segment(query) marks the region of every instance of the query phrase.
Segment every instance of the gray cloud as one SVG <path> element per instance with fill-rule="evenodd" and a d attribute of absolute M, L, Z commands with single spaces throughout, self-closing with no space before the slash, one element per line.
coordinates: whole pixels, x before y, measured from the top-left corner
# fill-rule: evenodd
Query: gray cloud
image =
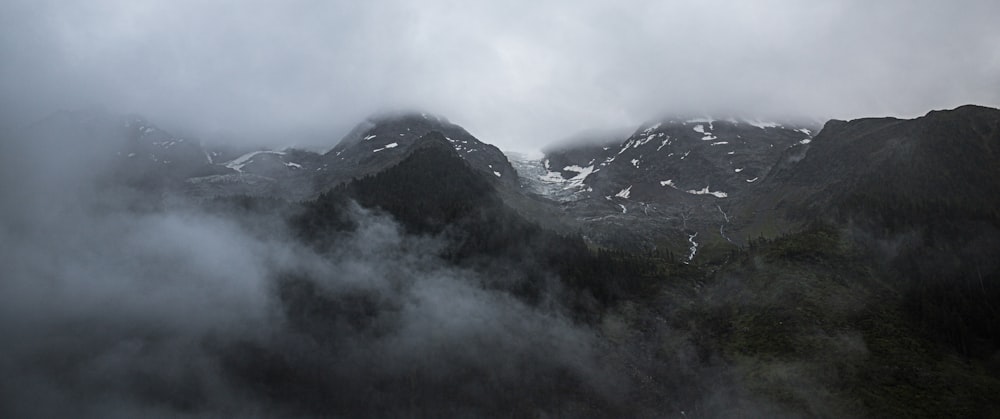
<path fill-rule="evenodd" d="M 467 410 L 468 415 L 515 409 L 528 399 L 525 411 L 566 411 L 573 404 L 551 393 L 568 386 L 600 399 L 617 400 L 625 387 L 619 374 L 598 361 L 602 351 L 597 331 L 569 320 L 559 307 L 532 307 L 508 294 L 485 286 L 484 274 L 450 265 L 441 258 L 442 239 L 409 235 L 389 217 L 352 205 L 348 215 L 358 227 L 339 235 L 335 246 L 321 253 L 297 240 L 286 224 L 287 213 L 240 211 L 235 206 L 215 205 L 106 183 L 106 148 L 115 145 L 114 137 L 105 137 L 107 144 L 84 135 L 52 130 L 0 144 L 0 337 L 0 417 L 290 417 L 343 415 L 354 416 L 398 416 L 419 406 L 427 417 Z"/>
<path fill-rule="evenodd" d="M 452 1 L 318 2 L 229 2 L 31 1 L 13 0 L 0 5 L 0 94 L 2 123 L 8 126 L 58 109 L 102 103 L 117 111 L 142 113 L 174 132 L 186 129 L 209 139 L 222 136 L 275 144 L 306 143 L 329 145 L 345 130 L 371 112 L 384 108 L 415 107 L 446 115 L 481 138 L 504 148 L 529 150 L 584 129 L 630 125 L 666 112 L 728 111 L 847 118 L 875 115 L 911 116 L 968 103 L 1000 106 L 1000 31 L 995 23 L 1000 7 L 996 1 L 888 1 L 880 2 L 842 1 L 666 2 L 554 1 L 462 2 Z"/>

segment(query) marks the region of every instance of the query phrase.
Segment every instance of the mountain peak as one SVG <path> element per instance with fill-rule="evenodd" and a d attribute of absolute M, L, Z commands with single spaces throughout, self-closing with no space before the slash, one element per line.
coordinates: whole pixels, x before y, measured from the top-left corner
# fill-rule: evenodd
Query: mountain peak
<path fill-rule="evenodd" d="M 439 131 L 447 137 L 453 137 L 459 135 L 472 136 L 462 128 L 451 123 L 447 118 L 422 112 L 406 111 L 390 111 L 371 115 L 353 129 L 331 150 L 327 154 L 340 152 L 363 142 L 371 142 L 372 144 L 387 145 L 392 143 L 411 142 L 431 131 Z"/>
<path fill-rule="evenodd" d="M 927 113 L 924 117 L 960 116 L 966 116 L 970 117 L 996 115 L 1000 113 L 1000 109 L 970 104 L 966 104 L 953 109 L 939 110 L 933 110 Z"/>
<path fill-rule="evenodd" d="M 440 144 L 446 144 L 474 168 L 512 186 L 518 185 L 517 174 L 503 153 L 496 147 L 482 142 L 460 126 L 453 124 L 443 117 L 419 112 L 389 112 L 371 116 L 357 126 L 341 140 L 339 144 L 324 155 L 331 165 L 340 167 L 349 172 L 357 172 L 370 173 L 389 166 L 395 161 L 409 154 L 412 148 L 430 140 Z"/>

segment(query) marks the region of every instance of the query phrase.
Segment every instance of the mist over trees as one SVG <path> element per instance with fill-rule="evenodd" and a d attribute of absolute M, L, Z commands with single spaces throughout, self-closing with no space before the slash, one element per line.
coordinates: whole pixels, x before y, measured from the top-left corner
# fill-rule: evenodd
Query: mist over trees
<path fill-rule="evenodd" d="M 1000 409 L 1000 114 L 999 1 L 939 3 L 890 0 L 877 2 L 701 1 L 518 0 L 490 3 L 442 1 L 94 1 L 5 0 L 0 12 L 0 418 L 436 417 L 994 417 Z"/>

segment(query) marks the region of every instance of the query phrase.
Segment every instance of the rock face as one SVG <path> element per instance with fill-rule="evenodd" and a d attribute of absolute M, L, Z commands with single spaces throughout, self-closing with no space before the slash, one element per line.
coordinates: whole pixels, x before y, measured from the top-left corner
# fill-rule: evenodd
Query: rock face
<path fill-rule="evenodd" d="M 518 183 L 517 174 L 504 154 L 494 146 L 481 142 L 460 126 L 450 123 L 447 119 L 423 113 L 398 113 L 372 117 L 358 125 L 339 142 L 334 148 L 323 155 L 323 161 L 329 170 L 328 175 L 331 181 L 335 181 L 359 177 L 378 172 L 397 163 L 408 154 L 415 141 L 432 132 L 440 132 L 453 147 L 457 153 L 475 169 L 498 180 L 501 184 L 517 187 Z"/>
<path fill-rule="evenodd" d="M 746 196 L 750 196 L 789 150 L 804 149 L 811 141 L 815 126 L 811 124 L 776 123 L 748 120 L 703 118 L 695 119 L 667 118 L 662 120 L 645 124 L 615 144 L 586 144 L 578 147 L 566 146 L 549 150 L 538 164 L 546 169 L 535 181 L 548 187 L 549 196 L 564 202 L 563 207 L 568 215 L 583 224 L 591 239 L 602 244 L 632 248 L 654 248 L 666 245 L 678 252 L 697 253 L 692 248 L 714 243 L 725 244 L 741 242 L 732 232 L 738 220 L 730 214 Z"/>
<path fill-rule="evenodd" d="M 808 126 L 733 120 L 715 120 L 707 118 L 686 120 L 669 119 L 645 125 L 616 146 L 586 146 L 579 148 L 550 151 L 543 162 L 553 172 L 549 177 L 562 177 L 569 185 L 575 180 L 583 180 L 577 187 L 597 196 L 655 202 L 677 200 L 677 192 L 725 198 L 747 191 L 764 178 L 786 149 L 793 146 L 807 144 L 811 141 L 813 129 Z"/>
<path fill-rule="evenodd" d="M 298 149 L 266 150 L 249 151 L 229 161 L 217 162 L 217 166 L 226 170 L 225 174 L 191 178 L 186 181 L 186 191 L 190 194 L 203 197 L 243 195 L 254 196 L 271 196 L 294 200 L 305 199 L 314 195 L 321 185 L 319 179 L 327 169 L 318 153 Z"/>
<path fill-rule="evenodd" d="M 419 113 L 397 113 L 374 116 L 359 124 L 328 152 L 321 154 L 297 149 L 273 150 L 255 150 L 228 161 L 216 163 L 231 171 L 223 175 L 195 178 L 188 180 L 188 191 L 199 196 L 249 195 L 258 196 L 274 196 L 289 199 L 305 199 L 341 183 L 380 172 L 399 163 L 413 152 L 420 139 L 433 132 L 439 133 L 455 152 L 473 168 L 499 184 L 515 187 L 519 184 L 517 174 L 504 154 L 494 146 L 481 142 L 462 128 L 440 117 Z"/>

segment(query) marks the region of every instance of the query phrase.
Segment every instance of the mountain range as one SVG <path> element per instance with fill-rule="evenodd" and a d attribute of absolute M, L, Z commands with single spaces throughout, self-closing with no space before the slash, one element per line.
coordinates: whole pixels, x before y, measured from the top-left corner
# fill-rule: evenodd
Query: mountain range
<path fill-rule="evenodd" d="M 385 113 L 368 117 L 324 153 L 291 148 L 235 151 L 170 134 L 143 118 L 96 111 L 59 112 L 27 128 L 4 152 L 66 148 L 100 157 L 103 182 L 201 202 L 208 207 L 286 220 L 302 244 L 330 253 L 359 229 L 354 205 L 393 218 L 407 235 L 441 239 L 435 255 L 450 267 L 483 275 L 483 286 L 533 307 L 564 306 L 563 316 L 596 330 L 629 390 L 614 397 L 595 396 L 584 380 L 568 373 L 520 387 L 521 381 L 497 378 L 494 397 L 522 406 L 498 410 L 516 416 L 542 411 L 579 416 L 660 416 L 669 409 L 705 416 L 726 416 L 748 412 L 784 416 L 991 416 L 1000 404 L 1000 180 L 1000 110 L 970 105 L 909 119 L 867 118 L 845 121 L 765 121 L 735 117 L 666 117 L 643 124 L 630 133 L 606 132 L 587 140 L 550 147 L 538 159 L 503 152 L 440 116 L 416 112 Z M 364 403 L 366 390 L 344 390 L 341 381 L 309 381 L 310 362 L 282 359 L 281 345 L 222 348 L 230 377 L 252 381 L 255 394 L 309 414 L 390 415 L 400 412 Z M 336 324 L 375 335 L 386 333 L 379 312 L 401 310 L 376 293 L 351 294 L 350 301 L 318 291 L 305 274 L 291 273 L 277 285 L 290 326 L 333 354 L 342 349 L 325 325 Z M 711 366 L 721 380 L 778 409 L 715 404 L 708 400 L 712 379 L 685 386 L 689 365 L 699 365 L 698 377 Z M 454 400 L 429 390 L 424 396 L 438 404 L 488 405 L 480 393 L 432 380 L 429 389 L 457 392 Z M 411 391 L 415 374 L 374 380 L 367 384 L 390 396 Z M 343 410 L 323 405 L 324 394 L 342 392 Z M 575 400 L 571 407 L 552 407 L 562 398 Z"/>

